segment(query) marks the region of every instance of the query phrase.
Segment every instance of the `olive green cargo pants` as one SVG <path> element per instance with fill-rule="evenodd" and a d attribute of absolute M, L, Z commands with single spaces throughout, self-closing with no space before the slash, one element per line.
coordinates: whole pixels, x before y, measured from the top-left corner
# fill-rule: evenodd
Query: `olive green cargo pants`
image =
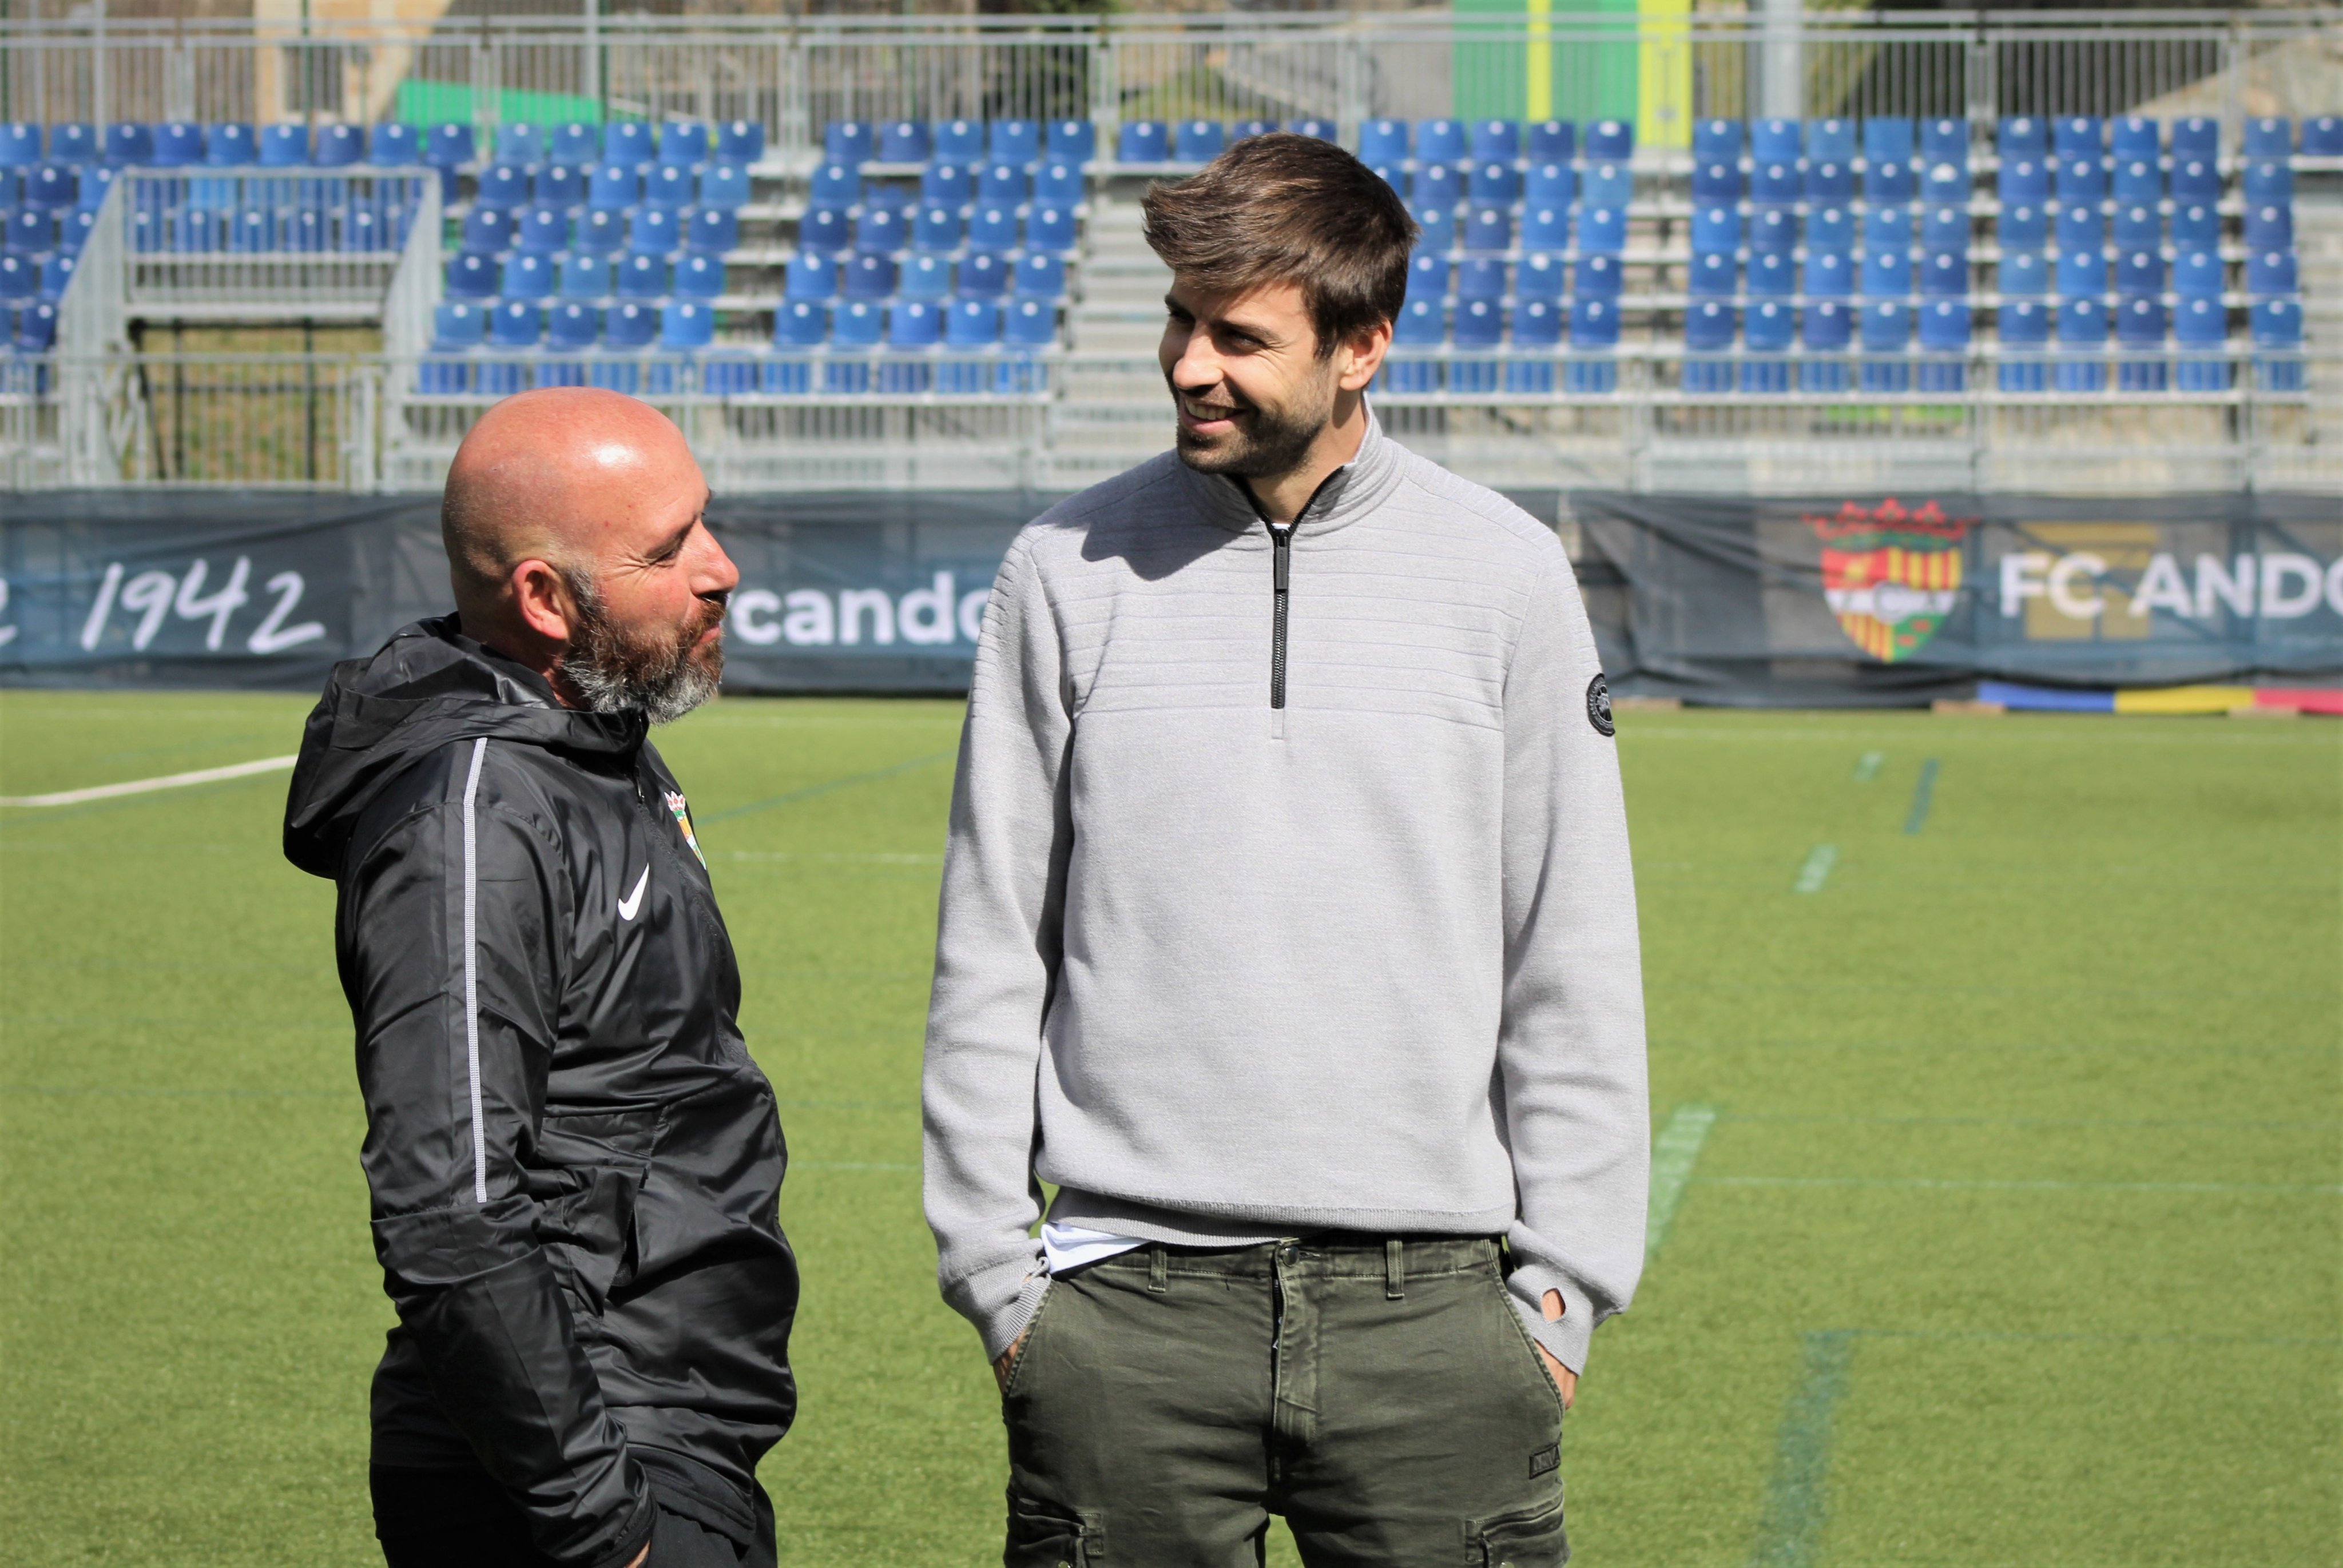
<path fill-rule="evenodd" d="M 1284 1515 L 1309 1568 L 1559 1568 L 1567 1559 L 1558 1458 L 1564 1405 L 1504 1288 L 1496 1241 L 1480 1239 L 1379 1239 L 1344 1234 L 1215 1251 L 1151 1245 L 1053 1278 L 1003 1391 L 1011 1462 L 1008 1568 L 1232 1568 L 1261 1563 L 1270 1513 Z"/>

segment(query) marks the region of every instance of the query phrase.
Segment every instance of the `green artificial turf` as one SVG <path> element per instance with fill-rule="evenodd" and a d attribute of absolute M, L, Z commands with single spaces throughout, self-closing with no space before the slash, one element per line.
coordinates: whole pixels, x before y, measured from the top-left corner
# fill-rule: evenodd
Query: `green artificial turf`
<path fill-rule="evenodd" d="M 1841 1564 L 2298 1566 L 2343 1563 L 2338 1000 L 2343 950 L 2343 726 L 2227 720 L 1626 712 L 1619 727 L 1638 859 L 1665 1231 L 1634 1311 L 1600 1332 L 1564 1451 L 1579 1562 L 1625 1568 L 1835 1568 Z M 364 1491 L 366 1380 L 387 1320 L 367 1241 L 346 1016 L 331 967 L 331 891 L 278 858 L 279 774 L 69 808 L 0 809 L 0 1563 L 337 1565 L 374 1563 Z M 781 1206 L 806 1277 L 796 1344 L 804 1412 L 765 1470 L 789 1564 L 973 1564 L 998 1561 L 1003 1453 L 994 1394 L 972 1333 L 937 1302 L 917 1191 L 917 1069 L 957 704 L 730 699 L 660 737 L 689 791 L 743 963 L 749 1040 L 778 1087 L 794 1159 Z M 266 696 L 0 693 L 0 793 L 22 796 L 289 752 L 305 703 Z"/>

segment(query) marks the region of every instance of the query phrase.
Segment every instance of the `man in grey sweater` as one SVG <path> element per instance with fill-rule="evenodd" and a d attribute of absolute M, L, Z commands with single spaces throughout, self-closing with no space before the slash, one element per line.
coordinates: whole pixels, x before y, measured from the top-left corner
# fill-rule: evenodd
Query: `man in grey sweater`
<path fill-rule="evenodd" d="M 945 1298 L 976 1324 L 1002 1385 L 1011 1465 L 1007 1563 L 1215 1568 L 1258 1563 L 1270 1513 L 1286 1516 L 1306 1563 L 1395 1567 L 1452 1562 L 1552 1568 L 1564 1561 L 1559 1431 L 1596 1322 L 1628 1304 L 1643 1257 L 1648 1137 L 1639 958 L 1631 868 L 1608 699 L 1581 598 L 1554 533 L 1513 506 L 1394 445 L 1365 406 L 1403 297 L 1414 226 L 1386 185 L 1332 144 L 1277 134 L 1240 143 L 1197 176 L 1148 196 L 1148 237 L 1174 272 L 1161 358 L 1177 407 L 1177 449 L 1081 494 L 1024 528 L 1005 557 L 983 624 L 955 784 L 924 1077 L 925 1191 Z"/>

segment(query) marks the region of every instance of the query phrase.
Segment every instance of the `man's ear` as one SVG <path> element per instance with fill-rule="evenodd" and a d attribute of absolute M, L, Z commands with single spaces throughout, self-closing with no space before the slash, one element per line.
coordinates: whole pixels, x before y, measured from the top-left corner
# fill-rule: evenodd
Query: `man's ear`
<path fill-rule="evenodd" d="M 1338 352 L 1342 363 L 1338 383 L 1342 391 L 1362 391 L 1369 386 L 1381 367 L 1392 342 L 1393 327 L 1389 321 L 1379 321 L 1348 338 Z"/>
<path fill-rule="evenodd" d="M 542 559 L 531 558 L 517 563 L 508 582 L 518 618 L 533 635 L 557 646 L 565 646 L 570 641 L 576 611 L 566 581 L 556 568 Z"/>

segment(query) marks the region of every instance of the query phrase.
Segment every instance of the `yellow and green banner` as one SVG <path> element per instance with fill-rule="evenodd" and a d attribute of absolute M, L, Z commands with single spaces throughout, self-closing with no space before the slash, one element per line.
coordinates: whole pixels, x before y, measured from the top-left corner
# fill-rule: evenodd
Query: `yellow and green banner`
<path fill-rule="evenodd" d="M 1634 124 L 1638 146 L 1676 149 L 1689 146 L 1692 112 L 1689 0 L 1584 0 L 1578 8 L 1560 12 L 1551 0 L 1457 0 L 1453 59 L 1453 110 L 1460 118 L 1564 119 L 1625 119 Z"/>

